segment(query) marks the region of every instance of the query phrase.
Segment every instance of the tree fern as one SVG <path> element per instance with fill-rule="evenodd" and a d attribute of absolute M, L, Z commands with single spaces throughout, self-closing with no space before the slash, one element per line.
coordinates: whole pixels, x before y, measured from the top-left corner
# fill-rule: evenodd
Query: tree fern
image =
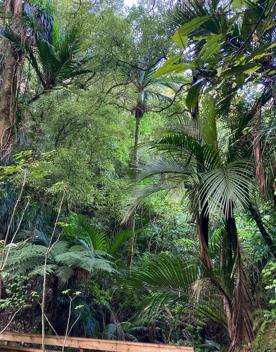
<path fill-rule="evenodd" d="M 76 269 L 81 269 L 91 274 L 98 272 L 96 271 L 114 272 L 114 269 L 110 260 L 110 258 L 105 252 L 87 249 L 81 245 L 72 245 L 65 241 L 60 241 L 56 244 L 55 244 L 49 255 L 46 270 L 47 274 L 52 274 L 56 275 L 62 279 L 62 281 L 67 281 L 73 274 Z M 44 269 L 44 256 L 47 250 L 47 246 L 36 245 L 25 243 L 20 243 L 14 246 L 10 252 L 5 269 L 6 272 L 13 274 L 20 272 L 22 274 L 27 274 L 30 276 L 38 275 L 42 277 Z M 2 250 L 2 256 L 4 253 Z"/>

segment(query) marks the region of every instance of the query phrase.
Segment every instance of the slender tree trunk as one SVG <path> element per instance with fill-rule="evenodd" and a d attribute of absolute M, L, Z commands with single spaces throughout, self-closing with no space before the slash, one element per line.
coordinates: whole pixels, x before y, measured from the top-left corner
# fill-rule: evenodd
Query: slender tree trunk
<path fill-rule="evenodd" d="M 208 236 L 209 218 L 209 214 L 204 214 L 204 211 L 201 211 L 201 213 L 197 215 L 197 221 L 198 233 L 200 248 L 200 257 L 203 263 L 206 268 L 211 269 L 212 265 L 210 257 L 208 251 L 208 241 L 209 243 Z"/>
<path fill-rule="evenodd" d="M 134 110 L 135 125 L 134 142 L 131 159 L 130 166 L 134 176 L 134 180 L 136 181 L 137 170 L 139 166 L 139 162 L 138 149 L 140 138 L 140 126 L 141 120 L 144 114 L 144 107 L 142 106 L 138 103 Z M 135 217 L 136 213 L 134 211 L 129 218 L 127 224 L 128 229 L 131 231 L 132 235 L 129 240 L 128 245 L 128 266 L 131 267 L 133 259 L 134 250 L 136 238 L 135 231 Z"/>
<path fill-rule="evenodd" d="M 264 241 L 268 247 L 271 253 L 274 257 L 276 256 L 275 249 L 275 245 L 274 247 L 272 239 L 271 237 L 265 228 L 260 214 L 256 208 L 250 203 L 248 208 L 250 213 L 252 217 L 255 221 L 258 228 L 262 236 Z"/>
<path fill-rule="evenodd" d="M 231 306 L 225 306 L 225 312 L 227 319 L 228 331 L 231 342 L 229 351 L 233 352 L 236 351 L 248 342 L 252 342 L 254 338 L 252 312 L 252 307 L 251 294 L 249 291 L 248 279 L 243 267 L 237 230 L 236 223 L 231 211 L 231 216 L 228 217 L 226 221 L 226 228 L 231 244 L 234 261 L 234 266 L 231 275 L 235 274 L 235 286 L 233 290 Z"/>
<path fill-rule="evenodd" d="M 232 215 L 228 217 L 226 221 L 226 227 L 230 242 L 229 240 L 229 242 L 234 256 L 236 255 L 238 246 L 238 236 L 235 219 Z"/>
<path fill-rule="evenodd" d="M 202 261 L 206 268 L 211 269 L 212 265 L 210 257 L 208 252 L 209 236 L 208 232 L 209 222 L 208 205 L 206 202 L 204 208 L 199 210 L 197 214 L 196 213 L 197 221 L 198 233 L 200 248 L 200 257 Z M 193 136 L 200 142 L 202 137 L 198 134 L 198 128 L 197 124 L 198 122 L 199 106 L 199 102 L 197 102 L 191 112 L 192 119 L 197 135 Z M 197 168 L 198 172 L 204 171 L 202 165 L 198 163 Z M 198 78 L 196 74 L 192 80 L 195 84 Z"/>
<path fill-rule="evenodd" d="M 137 169 L 139 165 L 138 149 L 140 138 L 140 128 L 141 118 L 143 117 L 143 113 L 139 114 L 140 113 L 135 112 L 135 127 L 134 142 L 132 160 L 132 167 L 134 170 L 135 175 L 137 173 Z"/>
<path fill-rule="evenodd" d="M 260 131 L 261 127 L 261 106 L 258 106 L 254 117 L 255 122 L 254 131 L 253 153 L 254 154 L 255 162 L 255 172 L 260 192 L 264 195 L 266 188 L 266 178 L 265 169 L 264 165 L 263 158 L 262 144 Z"/>
<path fill-rule="evenodd" d="M 273 178 L 271 189 L 272 187 L 273 198 L 273 202 L 275 209 L 276 207 L 276 176 L 275 178 L 276 172 L 276 162 L 274 161 L 272 165 L 272 173 L 274 176 L 274 180 Z"/>
<path fill-rule="evenodd" d="M 135 232 L 135 217 L 136 213 L 134 211 L 130 216 L 127 222 L 127 227 L 130 232 L 131 232 L 131 236 L 128 241 L 128 252 L 127 259 L 128 267 L 130 268 L 132 265 L 133 258 L 134 252 L 135 243 L 136 239 Z"/>
<path fill-rule="evenodd" d="M 23 58 L 23 54 L 21 50 L 13 48 L 13 46 L 7 41 L 5 41 L 5 60 L 2 71 L 2 84 L 0 94 L 0 160 L 4 160 L 11 152 L 13 145 L 13 131 L 16 120 L 16 113 L 18 100 L 18 96 Z M 22 16 L 23 7 L 22 0 L 11 0 L 6 2 L 6 14 L 10 13 L 12 15 L 11 28 L 14 32 L 20 35 L 20 20 Z"/>
<path fill-rule="evenodd" d="M 56 330 L 56 326 L 58 326 L 57 321 L 58 323 L 59 318 L 57 313 L 58 307 L 58 295 L 59 279 L 58 277 L 54 275 L 52 285 L 52 291 L 51 310 L 51 320 L 52 324 Z"/>

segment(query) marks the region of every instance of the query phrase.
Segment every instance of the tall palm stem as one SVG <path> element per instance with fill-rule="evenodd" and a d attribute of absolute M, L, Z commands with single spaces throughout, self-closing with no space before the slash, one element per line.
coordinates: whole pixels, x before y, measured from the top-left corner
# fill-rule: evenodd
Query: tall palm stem
<path fill-rule="evenodd" d="M 208 251 L 209 234 L 208 231 L 209 224 L 208 203 L 203 201 L 204 205 L 203 209 L 199 209 L 198 213 L 196 214 L 200 248 L 200 257 L 206 268 L 211 269 L 212 266 L 210 257 Z M 198 122 L 199 108 L 199 101 L 197 101 L 191 112 L 192 119 L 195 126 L 197 126 Z M 199 173 L 203 171 L 203 165 L 197 162 L 197 169 Z M 193 79 L 193 83 L 197 82 L 198 76 L 195 72 Z M 200 141 L 200 136 L 198 136 L 198 140 Z"/>
<path fill-rule="evenodd" d="M 202 211 L 197 215 L 197 223 L 199 239 L 200 249 L 200 257 L 205 267 L 209 269 L 209 271 L 212 267 L 212 265 L 211 260 L 208 251 L 208 243 L 209 241 L 208 236 L 209 216 L 210 215 L 206 214 Z"/>
<path fill-rule="evenodd" d="M 137 178 L 137 171 L 139 166 L 139 162 L 138 149 L 140 138 L 140 128 L 141 120 L 144 114 L 144 109 L 140 102 L 138 101 L 136 106 L 134 110 L 135 125 L 134 142 L 132 154 L 131 159 L 131 164 L 130 166 L 133 171 L 135 182 Z M 129 240 L 128 245 L 128 266 L 131 267 L 133 259 L 134 250 L 136 238 L 135 233 L 135 220 L 136 212 L 133 212 L 129 217 L 127 224 L 128 229 L 131 231 L 132 235 Z"/>
<path fill-rule="evenodd" d="M 231 342 L 229 351 L 233 352 L 240 348 L 247 342 L 252 342 L 254 338 L 252 314 L 252 307 L 251 296 L 248 288 L 249 286 L 248 279 L 243 267 L 236 223 L 235 219 L 233 216 L 233 208 L 231 214 L 226 220 L 226 228 L 229 239 L 229 243 L 231 247 L 232 256 L 234 260 L 234 265 L 231 276 L 235 275 L 235 285 L 233 292 L 232 305 L 230 310 L 227 306 L 225 312 L 227 319 L 228 331 Z"/>
<path fill-rule="evenodd" d="M 264 194 L 266 189 L 266 177 L 264 165 L 263 158 L 262 144 L 260 136 L 261 120 L 261 107 L 259 104 L 256 110 L 254 118 L 255 122 L 254 131 L 254 137 L 253 150 L 255 161 L 256 178 L 258 183 L 259 189 L 262 194 Z"/>

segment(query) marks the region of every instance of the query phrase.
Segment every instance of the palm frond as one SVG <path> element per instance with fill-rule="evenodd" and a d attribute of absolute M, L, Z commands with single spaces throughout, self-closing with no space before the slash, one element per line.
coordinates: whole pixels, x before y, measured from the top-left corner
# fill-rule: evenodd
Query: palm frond
<path fill-rule="evenodd" d="M 148 101 L 156 102 L 156 103 L 160 102 L 169 103 L 172 101 L 172 97 L 160 92 L 152 90 L 146 90 L 145 93 L 145 99 Z"/>
<path fill-rule="evenodd" d="M 167 304 L 171 303 L 175 303 L 183 298 L 180 294 L 176 298 L 176 295 L 171 293 L 172 292 L 160 292 L 156 291 L 158 292 L 153 292 L 144 299 L 143 299 L 142 303 L 142 307 L 141 311 L 137 314 L 135 321 L 152 320 L 156 319 L 156 318 L 160 313 L 160 312 L 164 307 Z"/>
<path fill-rule="evenodd" d="M 212 302 L 208 302 L 208 304 L 200 304 L 197 308 L 198 312 L 205 318 L 209 319 L 218 323 L 223 326 L 227 329 L 227 324 L 222 302 L 221 302 L 220 306 L 218 303 Z"/>
<path fill-rule="evenodd" d="M 25 30 L 30 32 L 28 36 L 19 36 L 8 27 L 2 30 L 1 34 L 11 41 L 16 48 L 24 51 L 30 63 L 33 67 L 44 89 L 51 89 L 59 85 L 66 84 L 68 80 L 80 75 L 90 72 L 83 67 L 87 60 L 84 58 L 77 59 L 79 52 L 80 45 L 79 38 L 79 34 L 77 28 L 73 28 L 69 30 L 65 31 L 55 23 L 52 17 L 37 10 L 33 11 L 29 17 L 30 10 L 25 13 Z M 31 33 L 33 38 L 29 38 Z"/>
<path fill-rule="evenodd" d="M 161 158 L 151 163 L 148 163 L 142 170 L 140 175 L 139 176 L 139 180 L 143 180 L 150 177 L 157 175 L 173 174 L 174 175 L 183 175 L 183 177 L 188 176 L 192 176 L 194 173 L 194 169 L 190 165 L 186 166 L 179 163 L 172 159 L 166 158 Z"/>
<path fill-rule="evenodd" d="M 221 253 L 222 243 L 223 236 L 225 231 L 225 226 L 223 225 L 216 230 L 212 236 L 209 242 L 208 251 L 211 258 L 215 258 L 219 254 Z"/>
<path fill-rule="evenodd" d="M 115 234 L 114 238 L 110 241 L 109 249 L 109 253 L 112 255 L 115 255 L 118 251 L 119 248 L 125 243 L 133 236 L 133 233 L 130 231 L 127 230 L 123 231 L 118 232 L 120 233 Z"/>
<path fill-rule="evenodd" d="M 232 211 L 233 207 L 244 207 L 249 202 L 249 194 L 252 184 L 252 178 L 253 174 L 252 169 L 252 165 L 247 161 L 237 161 L 228 164 L 224 167 L 213 169 L 203 174 L 201 184 L 199 191 L 200 199 L 202 199 L 202 208 L 206 207 L 211 214 L 218 211 L 227 217 L 232 215 Z"/>
<path fill-rule="evenodd" d="M 91 249 L 104 251 L 108 251 L 109 249 L 109 245 L 106 234 L 103 233 L 98 230 L 97 232 L 94 228 L 92 232 L 90 227 L 90 231 L 86 233 L 88 234 L 82 234 L 80 237 L 82 242 L 87 249 Z"/>
<path fill-rule="evenodd" d="M 133 190 L 131 200 L 130 198 L 129 203 L 126 207 L 122 221 L 122 223 L 126 223 L 129 218 L 144 201 L 148 197 L 154 194 L 162 191 L 168 193 L 174 190 L 178 190 L 178 194 L 184 195 L 183 179 L 182 177 L 178 178 L 172 177 L 172 179 L 167 178 L 165 182 L 156 183 L 148 186 L 137 187 Z"/>
<path fill-rule="evenodd" d="M 142 308 L 137 318 L 139 320 L 148 319 L 152 319 L 168 304 L 174 304 L 180 301 L 182 302 L 187 300 L 192 291 L 192 285 L 201 277 L 201 267 L 198 260 L 193 263 L 189 263 L 180 257 L 163 253 L 152 260 L 148 259 L 140 266 L 133 270 L 129 279 L 128 284 L 132 289 L 142 289 L 146 291 L 146 296 L 141 300 Z"/>
<path fill-rule="evenodd" d="M 201 144 L 192 137 L 184 133 L 177 133 L 175 134 L 171 134 L 162 138 L 153 144 L 152 147 L 153 148 L 163 152 L 169 153 L 173 153 L 175 155 L 180 154 L 182 157 L 184 152 L 191 153 L 199 162 L 204 163 L 203 153 Z"/>
<path fill-rule="evenodd" d="M 200 266 L 195 264 L 185 262 L 184 260 L 179 257 L 165 254 L 162 254 L 154 260 L 146 262 L 143 267 L 133 271 L 131 279 L 131 284 L 135 287 L 141 287 L 141 285 L 149 289 L 155 290 L 157 289 L 161 291 L 170 292 L 168 291 L 174 292 L 177 296 L 180 292 L 185 293 L 200 276 Z"/>
<path fill-rule="evenodd" d="M 175 156 L 183 157 L 187 155 L 187 154 L 194 158 L 195 161 L 201 165 L 204 170 L 205 166 L 208 169 L 220 165 L 220 160 L 218 152 L 212 145 L 201 145 L 195 138 L 184 133 L 177 133 L 161 138 L 160 140 L 153 144 L 152 148 L 156 149 L 162 152 L 172 154 Z"/>

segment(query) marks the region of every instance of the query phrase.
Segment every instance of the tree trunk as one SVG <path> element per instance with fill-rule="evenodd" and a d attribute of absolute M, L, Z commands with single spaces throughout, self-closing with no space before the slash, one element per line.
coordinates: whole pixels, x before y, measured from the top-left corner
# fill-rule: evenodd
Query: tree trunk
<path fill-rule="evenodd" d="M 51 323 L 56 330 L 56 326 L 57 328 L 59 324 L 58 323 L 60 317 L 58 315 L 58 299 L 59 289 L 58 291 L 59 285 L 59 278 L 55 275 L 54 275 L 52 283 L 52 291 L 51 310 Z"/>
<path fill-rule="evenodd" d="M 143 116 L 143 114 L 135 113 L 135 127 L 134 142 L 132 158 L 131 162 L 131 166 L 133 170 L 135 175 L 137 174 L 137 170 L 139 165 L 138 148 L 140 139 L 140 125 L 141 119 Z"/>
<path fill-rule="evenodd" d="M 144 114 L 144 107 L 142 106 L 138 103 L 134 110 L 135 123 L 134 144 L 131 158 L 130 167 L 133 173 L 133 177 L 136 182 L 137 176 L 137 171 L 139 164 L 138 149 L 140 138 L 140 126 L 141 120 Z M 136 238 L 135 233 L 135 217 L 136 213 L 134 211 L 130 216 L 127 223 L 127 226 L 132 235 L 129 240 L 128 245 L 128 266 L 131 267 L 133 259 L 133 256 Z"/>
<path fill-rule="evenodd" d="M 2 161 L 9 156 L 13 146 L 13 131 L 16 121 L 16 114 L 20 81 L 21 73 L 21 69 L 23 61 L 23 54 L 20 49 L 16 49 L 7 41 L 5 41 L 5 49 L 6 53 L 2 71 L 3 72 L 1 89 L 0 94 L 0 160 Z M 20 34 L 20 22 L 23 9 L 22 0 L 12 0 L 6 2 L 6 9 L 5 7 L 6 14 L 11 13 L 12 17 L 11 29 L 17 34 Z"/>
<path fill-rule="evenodd" d="M 209 218 L 209 214 L 204 214 L 204 211 L 201 211 L 201 213 L 197 215 L 197 224 L 198 230 L 200 249 L 200 257 L 204 265 L 207 269 L 211 269 L 212 265 L 210 257 L 208 251 L 208 241 L 209 243 L 208 236 Z"/>
<path fill-rule="evenodd" d="M 234 256 L 236 255 L 238 247 L 238 235 L 237 231 L 236 224 L 234 217 L 230 216 L 229 216 L 226 221 L 226 228 L 229 238 L 230 245 Z"/>
<path fill-rule="evenodd" d="M 200 257 L 202 261 L 206 268 L 211 269 L 212 265 L 211 260 L 209 256 L 208 249 L 209 236 L 208 231 L 209 224 L 208 203 L 205 203 L 204 209 L 200 209 L 196 216 L 197 218 L 197 223 L 199 239 L 200 249 Z M 197 135 L 193 136 L 200 142 L 201 141 L 201 137 L 199 134 L 197 125 L 198 121 L 199 107 L 199 102 L 197 102 L 193 108 L 191 112 L 192 120 L 195 126 L 195 130 Z M 203 167 L 199 162 L 197 165 L 197 172 L 204 172 Z M 195 75 L 193 79 L 193 83 L 197 81 L 198 77 Z"/>
<path fill-rule="evenodd" d="M 135 232 L 135 217 L 136 213 L 134 211 L 130 216 L 127 222 L 127 227 L 130 232 L 131 232 L 131 236 L 128 241 L 128 249 L 127 262 L 129 269 L 132 265 L 134 252 L 135 243 L 136 239 Z"/>
<path fill-rule="evenodd" d="M 247 277 L 243 267 L 237 230 L 235 220 L 233 216 L 229 216 L 226 221 L 226 228 L 231 244 L 232 252 L 235 259 L 232 274 L 235 273 L 235 286 L 233 290 L 232 297 L 231 307 L 226 306 L 225 312 L 227 319 L 229 338 L 230 336 L 231 343 L 229 351 L 233 352 L 236 351 L 248 342 L 252 342 L 254 338 L 252 312 L 252 307 L 251 294 L 249 291 L 249 286 Z"/>
<path fill-rule="evenodd" d="M 264 241 L 268 247 L 270 251 L 270 252 L 274 257 L 276 256 L 275 247 L 273 244 L 272 238 L 271 237 L 266 230 L 262 221 L 260 214 L 256 208 L 250 203 L 248 208 L 250 213 L 252 217 L 255 221 L 258 228 L 262 236 Z"/>
<path fill-rule="evenodd" d="M 253 152 L 255 160 L 255 172 L 257 181 L 261 194 L 264 194 L 266 189 L 266 178 L 265 169 L 263 161 L 261 136 L 260 132 L 261 126 L 261 106 L 258 106 L 254 118 L 255 121 L 254 132 Z"/>

